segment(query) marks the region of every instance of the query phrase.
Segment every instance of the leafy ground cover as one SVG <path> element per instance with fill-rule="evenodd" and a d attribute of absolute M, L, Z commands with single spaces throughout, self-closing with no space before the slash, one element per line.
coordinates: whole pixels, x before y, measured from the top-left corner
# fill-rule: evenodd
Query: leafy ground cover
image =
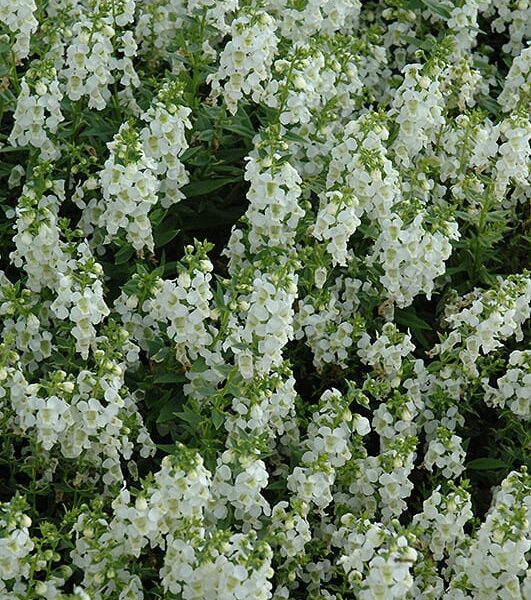
<path fill-rule="evenodd" d="M 349 600 L 354 599 L 521 599 L 531 597 L 531 482 L 528 470 L 531 384 L 530 159 L 531 8 L 528 0 L 259 0 L 0 0 L 0 598 L 13 599 Z"/>

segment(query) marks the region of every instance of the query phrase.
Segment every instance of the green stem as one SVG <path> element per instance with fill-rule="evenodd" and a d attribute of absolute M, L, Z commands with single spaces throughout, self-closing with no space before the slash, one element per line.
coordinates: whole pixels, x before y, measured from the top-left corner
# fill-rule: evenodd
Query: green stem
<path fill-rule="evenodd" d="M 485 219 L 490 207 L 490 190 L 487 190 L 484 201 L 482 205 L 478 221 L 476 236 L 474 242 L 473 268 L 474 282 L 475 284 L 479 277 L 478 277 L 480 257 L 480 239 L 483 233 Z"/>
<path fill-rule="evenodd" d="M 470 129 L 470 120 L 468 120 L 463 139 L 460 156 L 460 161 L 458 170 L 460 175 L 463 173 L 465 162 L 466 155 L 465 155 L 468 144 L 467 145 Z"/>
<path fill-rule="evenodd" d="M 280 101 L 278 112 L 278 119 L 280 123 L 280 117 L 284 109 L 287 99 L 289 88 L 289 86 L 294 67 L 297 60 L 296 55 L 291 62 L 285 81 L 281 96 Z"/>
<path fill-rule="evenodd" d="M 14 53 L 12 49 L 10 53 L 11 61 L 12 76 L 11 78 L 17 97 L 20 91 L 20 84 L 18 76 L 16 62 L 16 58 Z"/>

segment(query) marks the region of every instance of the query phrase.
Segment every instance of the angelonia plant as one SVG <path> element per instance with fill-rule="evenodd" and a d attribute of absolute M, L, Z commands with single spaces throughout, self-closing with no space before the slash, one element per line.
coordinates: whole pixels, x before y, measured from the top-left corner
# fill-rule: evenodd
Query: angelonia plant
<path fill-rule="evenodd" d="M 531 2 L 517 0 L 0 0 L 0 600 L 390 600 L 394 599 L 517 600 L 531 599 L 531 433 L 531 244 Z"/>

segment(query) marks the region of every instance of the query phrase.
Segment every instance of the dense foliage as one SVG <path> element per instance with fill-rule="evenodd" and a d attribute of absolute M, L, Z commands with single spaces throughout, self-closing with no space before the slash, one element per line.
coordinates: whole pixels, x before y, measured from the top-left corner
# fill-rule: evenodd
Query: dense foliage
<path fill-rule="evenodd" d="M 336 600 L 409 598 L 494 600 L 531 598 L 531 477 L 527 469 L 531 409 L 530 266 L 531 12 L 529 0 L 74 0 L 0 0 L 0 599 L 22 599 Z"/>

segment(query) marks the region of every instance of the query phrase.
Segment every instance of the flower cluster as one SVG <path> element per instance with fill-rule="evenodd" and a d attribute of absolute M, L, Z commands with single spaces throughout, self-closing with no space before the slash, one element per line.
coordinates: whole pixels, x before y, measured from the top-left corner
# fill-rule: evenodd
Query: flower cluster
<path fill-rule="evenodd" d="M 264 246 L 287 247 L 293 244 L 297 225 L 304 212 L 299 203 L 301 178 L 295 169 L 282 156 L 275 148 L 275 143 L 269 143 L 266 137 L 263 144 L 263 149 L 258 145 L 258 149 L 269 153 L 264 157 L 250 157 L 246 167 L 245 178 L 251 184 L 247 196 L 250 204 L 245 216 L 250 225 L 249 237 L 250 247 L 253 252 Z"/>
<path fill-rule="evenodd" d="M 409 64 L 404 70 L 404 79 L 393 101 L 392 106 L 396 116 L 396 121 L 399 125 L 399 132 L 394 144 L 394 149 L 397 159 L 407 165 L 429 144 L 434 134 L 444 123 L 444 117 L 442 116 L 443 100 L 439 82 L 436 77 L 431 78 L 423 73 L 422 64 Z"/>
<path fill-rule="evenodd" d="M 147 123 L 140 133 L 144 155 L 156 162 L 156 173 L 161 180 L 159 192 L 161 205 L 166 208 L 172 204 L 182 199 L 184 195 L 180 189 L 190 181 L 184 166 L 178 156 L 189 147 L 185 135 L 186 129 L 191 128 L 189 117 L 191 110 L 179 103 L 179 88 L 166 83 L 159 93 L 159 100 L 152 105 L 142 117 Z"/>
<path fill-rule="evenodd" d="M 283 281 L 274 275 L 257 272 L 253 280 L 250 293 L 243 296 L 243 323 L 235 323 L 230 328 L 229 338 L 223 343 L 226 349 L 232 346 L 235 350 L 236 360 L 244 378 L 251 378 L 253 374 L 266 373 L 274 366 L 278 366 L 282 361 L 282 350 L 293 334 L 292 322 L 293 318 L 293 310 L 292 306 L 296 291 L 296 279 L 288 273 Z"/>
<path fill-rule="evenodd" d="M 359 293 L 363 283 L 359 280 L 346 277 L 337 279 L 334 285 L 323 291 L 323 299 L 313 294 L 304 297 L 299 303 L 299 309 L 294 318 L 294 334 L 296 339 L 305 338 L 314 355 L 313 361 L 316 367 L 320 368 L 326 363 L 344 366 L 354 344 L 356 338 L 363 330 L 363 319 L 357 310 L 360 304 Z M 314 280 L 318 289 L 323 288 L 327 277 L 327 271 L 322 266 L 315 270 Z"/>
<path fill-rule="evenodd" d="M 185 14 L 185 0 L 150 0 L 146 4 L 144 9 L 139 16 L 135 28 L 135 34 L 134 38 L 138 44 L 140 53 L 147 55 L 157 53 L 164 57 L 165 56 L 171 57 L 171 46 L 179 29 L 182 25 Z M 189 6 L 193 2 L 188 2 Z"/>
<path fill-rule="evenodd" d="M 372 366 L 378 375 L 382 375 L 390 381 L 391 385 L 397 385 L 400 381 L 400 377 L 397 377 L 400 372 L 403 358 L 407 357 L 415 348 L 411 341 L 411 337 L 400 332 L 393 323 L 387 323 L 383 326 L 381 335 L 371 344 L 369 335 L 364 332 L 358 341 L 358 354 L 363 362 Z"/>
<path fill-rule="evenodd" d="M 157 167 L 155 160 L 146 154 L 142 145 L 142 141 L 137 131 L 128 124 L 123 124 L 113 140 L 109 145 L 110 154 L 101 173 L 100 182 L 103 192 L 103 200 L 97 204 L 95 202 L 88 205 L 91 215 L 87 218 L 96 222 L 108 232 L 104 242 L 109 242 L 122 229 L 126 231 L 128 240 L 138 252 L 146 247 L 152 251 L 154 246 L 151 227 L 148 215 L 152 207 L 157 201 L 157 195 L 160 185 L 156 175 Z"/>
<path fill-rule="evenodd" d="M 0 3 L 0 20 L 3 26 L 6 27 L 10 34 L 14 39 L 11 48 L 14 55 L 17 59 L 23 59 L 28 56 L 30 49 L 30 43 L 32 34 L 37 30 L 39 23 L 35 16 L 37 10 L 37 6 L 34 0 L 22 0 L 15 3 L 5 0 Z"/>
<path fill-rule="evenodd" d="M 20 497 L 15 497 L 9 502 L 0 503 L 0 528 L 2 535 L 0 542 L 0 592 L 7 594 L 6 582 L 18 578 L 24 578 L 28 576 L 30 565 L 24 561 L 34 548 L 34 544 L 31 539 L 29 531 L 31 520 L 25 513 L 26 506 L 24 500 Z"/>
<path fill-rule="evenodd" d="M 276 26 L 275 20 L 266 12 L 257 11 L 242 15 L 232 21 L 231 28 L 231 38 L 221 53 L 217 72 L 208 76 L 207 82 L 211 84 L 214 97 L 222 91 L 228 110 L 235 114 L 239 102 L 245 95 L 249 95 L 253 100 L 258 101 L 263 93 L 263 84 L 270 76 L 270 68 L 275 52 L 277 44 L 277 38 L 275 34 Z M 223 87 L 220 83 L 225 80 Z"/>
<path fill-rule="evenodd" d="M 349 239 L 361 222 L 356 213 L 356 209 L 359 204 L 353 192 L 337 190 L 326 193 L 321 202 L 315 225 L 311 234 L 318 240 L 328 242 L 326 247 L 332 258 L 332 264 L 346 266 L 349 257 L 347 249 L 347 244 Z"/>
<path fill-rule="evenodd" d="M 500 104 L 505 112 L 514 110 L 520 107 L 524 108 L 530 99 L 531 90 L 530 77 L 529 73 L 531 69 L 531 48 L 524 48 L 520 55 L 516 57 L 512 63 L 506 78 L 503 89 L 499 97 Z"/>
<path fill-rule="evenodd" d="M 180 360 L 187 364 L 189 359 L 195 360 L 202 348 L 209 346 L 213 339 L 209 329 L 205 326 L 205 322 L 211 315 L 210 301 L 212 296 L 209 284 L 211 277 L 212 264 L 206 261 L 201 270 L 194 270 L 191 274 L 182 271 L 176 281 L 160 280 L 154 286 L 153 297 L 144 303 L 143 308 L 151 320 L 160 323 L 167 322 L 166 334 L 175 344 L 179 351 Z"/>
<path fill-rule="evenodd" d="M 496 387 L 493 387 L 488 384 L 488 380 L 484 381 L 485 395 L 485 402 L 492 406 L 508 407 L 512 412 L 522 419 L 529 420 L 531 417 L 531 353 L 529 350 L 523 351 L 516 350 L 511 353 L 508 360 L 508 367 L 506 373 L 499 378 L 496 383 Z"/>
<path fill-rule="evenodd" d="M 131 58 L 136 54 L 137 44 L 130 30 L 120 34 L 117 28 L 130 24 L 133 18 L 134 6 L 133 0 L 119 0 L 110 4 L 103 2 L 94 2 L 94 6 L 81 14 L 72 28 L 65 58 L 65 67 L 61 73 L 66 81 L 66 93 L 70 99 L 76 101 L 87 95 L 89 107 L 102 111 L 111 99 L 110 85 L 115 82 L 115 71 L 121 72 L 120 82 L 126 90 L 130 87 L 137 87 L 140 83 L 138 76 L 134 69 Z M 119 58 L 115 50 L 120 50 L 123 56 Z"/>
<path fill-rule="evenodd" d="M 529 536 L 529 522 L 531 507 L 529 500 L 529 475 L 512 472 L 502 483 L 494 498 L 490 511 L 473 540 L 458 550 L 452 567 L 453 575 L 450 583 L 448 597 L 453 598 L 463 597 L 463 593 L 469 592 L 472 597 L 480 595 L 506 597 L 524 597 L 526 587 L 520 583 L 520 577 L 528 567 L 526 555 L 531 547 L 531 540 Z M 517 504 L 520 509 L 514 510 Z"/>
<path fill-rule="evenodd" d="M 426 217 L 419 212 L 410 224 L 406 225 L 399 215 L 394 216 L 384 227 L 374 246 L 372 260 L 376 259 L 383 265 L 384 275 L 379 279 L 389 297 L 401 307 L 411 304 L 415 296 L 422 292 L 430 299 L 434 286 L 434 280 L 445 272 L 445 263 L 452 251 L 451 241 L 459 238 L 457 222 L 453 220 L 439 224 L 439 228 L 432 233 L 425 224 Z"/>
<path fill-rule="evenodd" d="M 334 542 L 341 550 L 339 561 L 347 576 L 350 586 L 355 589 L 359 598 L 367 599 L 374 598 L 398 598 L 405 597 L 413 586 L 411 568 L 417 560 L 417 553 L 414 547 L 415 539 L 412 535 L 400 534 L 398 521 L 387 526 L 357 518 L 350 513 L 343 516 Z"/>
<path fill-rule="evenodd" d="M 531 315 L 531 279 L 527 273 L 515 276 L 510 276 L 505 279 L 500 278 L 496 287 L 485 292 L 476 289 L 463 299 L 458 299 L 456 304 L 448 304 L 446 319 L 452 329 L 445 340 L 434 348 L 434 352 L 441 353 L 451 351 L 456 345 L 459 349 L 459 357 L 465 369 L 478 377 L 476 363 L 481 351 L 486 354 L 502 346 L 501 341 L 513 335 L 519 340 L 523 339 L 522 325 Z M 460 311 L 460 306 L 464 306 Z"/>
<path fill-rule="evenodd" d="M 434 465 L 441 469 L 444 476 L 448 479 L 455 477 L 461 474 L 464 469 L 463 461 L 465 457 L 465 453 L 462 447 L 462 441 L 460 437 L 452 433 L 452 431 L 444 427 L 438 427 L 435 433 L 435 437 L 429 442 L 424 461 L 425 466 L 429 471 L 433 470 Z"/>
<path fill-rule="evenodd" d="M 43 160 L 53 160 L 59 158 L 59 151 L 50 139 L 50 134 L 55 134 L 60 122 L 64 120 L 60 105 L 63 95 L 57 76 L 56 70 L 53 66 L 44 64 L 40 65 L 33 64 L 32 68 L 28 70 L 21 84 L 21 89 L 17 101 L 17 107 L 14 114 L 14 125 L 8 141 L 14 146 L 25 146 L 29 144 L 39 149 Z"/>
<path fill-rule="evenodd" d="M 531 53 L 529 0 L 475 0 L 363 3 L 358 0 L 53 0 L 0 0 L 0 449 L 0 598 L 19 600 L 141 600 L 153 597 L 192 600 L 382 599 L 484 600 L 531 597 L 530 556 L 531 480 L 526 467 L 531 394 L 531 276 L 528 263 Z"/>
<path fill-rule="evenodd" d="M 531 154 L 529 147 L 529 142 L 531 139 L 531 121 L 528 119 L 517 116 L 504 119 L 500 125 L 500 131 L 505 141 L 499 147 L 499 157 L 496 162 L 495 194 L 502 200 L 511 180 L 518 186 L 526 188 L 529 177 L 529 158 Z M 507 204 L 507 200 L 502 203 Z"/>
<path fill-rule="evenodd" d="M 348 444 L 353 430 L 360 436 L 368 435 L 370 427 L 367 419 L 358 415 L 352 415 L 346 404 L 345 400 L 336 389 L 326 390 L 320 400 L 320 410 L 314 414 L 307 430 L 306 450 L 301 458 L 302 467 L 296 467 L 288 477 L 287 486 L 306 502 L 312 502 L 319 508 L 325 508 L 332 500 L 331 489 L 335 476 L 335 469 L 342 467 L 353 456 Z"/>

